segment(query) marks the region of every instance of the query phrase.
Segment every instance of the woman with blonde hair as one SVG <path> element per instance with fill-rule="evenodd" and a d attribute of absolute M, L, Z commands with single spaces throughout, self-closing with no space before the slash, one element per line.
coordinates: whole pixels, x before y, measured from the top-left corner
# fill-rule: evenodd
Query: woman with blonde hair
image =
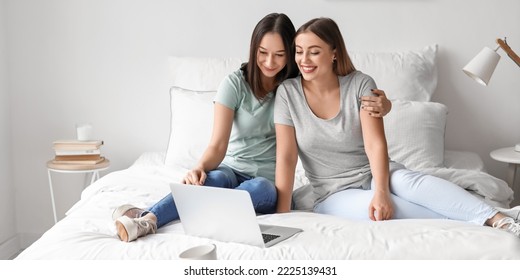
<path fill-rule="evenodd" d="M 286 80 L 278 87 L 275 104 L 275 121 L 277 140 L 276 186 L 278 190 L 277 212 L 287 212 L 291 209 L 292 191 L 296 164 L 299 157 L 312 186 L 316 199 L 313 210 L 318 213 L 329 214 L 354 219 L 369 219 L 375 221 L 409 218 L 445 218 L 492 226 L 520 236 L 520 223 L 510 216 L 518 217 L 519 207 L 501 212 L 472 195 L 462 188 L 446 180 L 407 169 L 402 165 L 389 159 L 382 118 L 371 118 L 361 107 L 360 97 L 373 95 L 376 84 L 370 76 L 356 70 L 347 52 L 343 38 L 337 25 L 331 18 L 316 18 L 306 23 L 298 29 L 295 39 L 296 53 L 294 57 L 302 76 Z"/>

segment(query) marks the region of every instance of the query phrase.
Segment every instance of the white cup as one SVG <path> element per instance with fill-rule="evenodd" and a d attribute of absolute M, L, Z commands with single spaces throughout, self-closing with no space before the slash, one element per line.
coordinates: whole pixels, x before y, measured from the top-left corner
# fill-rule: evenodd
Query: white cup
<path fill-rule="evenodd" d="M 92 140 L 92 131 L 93 129 L 91 124 L 77 124 L 76 126 L 77 136 L 77 140 L 83 141 L 88 140 Z"/>
<path fill-rule="evenodd" d="M 189 260 L 215 260 L 217 259 L 216 252 L 216 245 L 214 244 L 209 244 L 205 245 L 202 245 L 190 248 L 182 252 L 179 256 L 180 259 Z"/>

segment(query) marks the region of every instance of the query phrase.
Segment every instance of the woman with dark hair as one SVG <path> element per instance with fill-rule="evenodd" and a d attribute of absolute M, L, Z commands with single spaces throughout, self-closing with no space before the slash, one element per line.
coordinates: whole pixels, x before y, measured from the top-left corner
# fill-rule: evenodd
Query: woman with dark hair
<path fill-rule="evenodd" d="M 295 33 L 295 29 L 289 18 L 284 14 L 273 13 L 266 16 L 258 23 L 253 31 L 251 38 L 248 63 L 244 63 L 241 68 L 244 77 L 252 92 L 260 101 L 270 92 L 275 92 L 275 87 L 288 78 L 296 77 L 298 73 L 298 69 L 293 59 L 294 55 L 294 50 L 293 41 Z M 284 56 L 285 62 L 281 63 L 282 67 L 274 77 L 269 77 L 263 72 L 266 68 L 260 63 L 251 63 L 260 60 L 267 55 L 267 51 L 262 45 L 262 40 L 265 44 L 273 39 L 277 40 L 281 39 L 284 48 L 276 54 L 279 57 Z M 264 80 L 270 80 L 270 85 L 264 85 Z M 263 38 L 267 34 L 277 38 Z"/>
<path fill-rule="evenodd" d="M 295 39 L 296 54 L 295 59 L 302 76 L 286 80 L 278 87 L 275 104 L 275 121 L 277 140 L 276 186 L 278 190 L 277 212 L 285 212 L 290 210 L 296 162 L 299 155 L 315 196 L 314 212 L 348 218 L 378 221 L 393 219 L 416 218 L 439 218 L 459 220 L 502 229 L 520 237 L 520 224 L 517 220 L 520 206 L 512 209 L 495 209 L 457 185 L 443 179 L 407 169 L 401 164 L 389 160 L 382 118 L 373 118 L 360 108 L 359 98 L 372 94 L 376 84 L 370 76 L 356 70 L 349 57 L 340 30 L 335 22 L 328 18 L 317 18 L 308 22 L 298 29 Z"/>
<path fill-rule="evenodd" d="M 274 185 L 276 152 L 276 144 L 273 118 L 275 90 L 284 79 L 296 77 L 299 71 L 294 61 L 294 50 L 293 41 L 296 30 L 290 19 L 285 14 L 273 13 L 264 17 L 255 27 L 251 39 L 249 60 L 238 70 L 230 74 L 221 82 L 214 101 L 214 122 L 211 140 L 197 165 L 187 173 L 183 180 L 184 184 L 200 185 L 244 190 L 249 192 L 256 212 L 265 214 L 276 212 L 277 192 Z M 168 194 L 164 198 L 147 210 L 141 209 L 128 204 L 118 207 L 113 214 L 120 239 L 128 242 L 150 233 L 155 233 L 157 228 L 179 218 L 172 194 Z M 373 103 L 381 103 L 386 105 L 373 107 L 374 116 L 382 116 L 390 110 L 391 104 L 380 90 L 381 97 L 377 97 Z"/>

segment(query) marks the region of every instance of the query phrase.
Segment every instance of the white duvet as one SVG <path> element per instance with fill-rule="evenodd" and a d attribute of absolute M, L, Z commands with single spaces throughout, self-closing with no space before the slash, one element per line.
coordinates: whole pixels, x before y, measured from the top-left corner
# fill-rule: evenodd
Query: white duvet
<path fill-rule="evenodd" d="M 159 229 L 157 234 L 153 234 L 129 243 L 121 242 L 117 237 L 111 215 L 114 208 L 124 203 L 131 203 L 141 207 L 151 206 L 169 192 L 168 183 L 177 180 L 186 170 L 173 170 L 163 165 L 151 164 L 156 160 L 148 158 L 139 160 L 130 168 L 108 174 L 83 191 L 80 201 L 69 210 L 66 217 L 50 229 L 38 240 L 19 255 L 16 259 L 98 259 L 107 260 L 130 259 L 176 259 L 183 250 L 196 245 L 213 243 L 217 245 L 217 258 L 222 259 L 240 260 L 249 259 L 331 259 L 335 260 L 348 259 L 520 259 L 520 240 L 508 233 L 488 227 L 478 226 L 463 222 L 447 220 L 395 220 L 380 222 L 360 222 L 306 212 L 297 212 L 258 216 L 261 223 L 300 227 L 304 231 L 270 248 L 259 248 L 247 245 L 223 242 L 184 235 L 182 223 L 174 222 Z M 480 194 L 489 195 L 488 200 L 500 203 L 510 199 L 510 190 L 504 189 L 501 180 L 488 178 L 480 171 L 476 173 L 439 169 L 437 175 L 448 176 L 464 181 L 466 187 Z M 479 180 L 485 184 L 494 183 L 490 189 L 483 188 Z"/>

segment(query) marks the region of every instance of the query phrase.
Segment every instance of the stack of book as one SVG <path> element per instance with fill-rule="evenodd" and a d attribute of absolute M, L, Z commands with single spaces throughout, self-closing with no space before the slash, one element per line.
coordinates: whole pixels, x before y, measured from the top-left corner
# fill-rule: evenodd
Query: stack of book
<path fill-rule="evenodd" d="M 58 140 L 53 142 L 53 148 L 55 152 L 55 157 L 52 163 L 59 164 L 84 165 L 94 165 L 104 161 L 104 158 L 101 154 L 101 147 L 103 144 L 103 140 L 89 140 L 85 141 L 79 140 Z"/>

